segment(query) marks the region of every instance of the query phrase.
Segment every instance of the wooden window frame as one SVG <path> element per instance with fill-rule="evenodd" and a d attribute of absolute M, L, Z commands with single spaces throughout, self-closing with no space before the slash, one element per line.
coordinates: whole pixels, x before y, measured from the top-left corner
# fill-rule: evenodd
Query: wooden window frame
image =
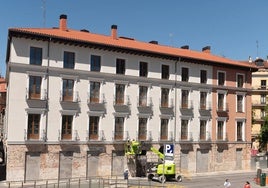
<path fill-rule="evenodd" d="M 29 99 L 40 99 L 41 97 L 41 91 L 42 81 L 42 77 L 40 76 L 29 76 L 29 92 L 28 90 L 29 94 L 28 92 L 29 96 Z"/>
<path fill-rule="evenodd" d="M 100 101 L 100 88 L 101 84 L 102 83 L 98 82 L 91 81 L 90 84 L 90 103 L 99 103 Z"/>
<path fill-rule="evenodd" d="M 28 124 L 27 135 L 27 139 L 32 139 L 36 140 L 39 139 L 40 135 L 40 126 L 41 114 L 28 114 Z"/>
<path fill-rule="evenodd" d="M 89 140 L 98 140 L 99 136 L 99 123 L 100 117 L 98 116 L 90 116 L 89 119 Z"/>
<path fill-rule="evenodd" d="M 73 115 L 62 115 L 62 122 L 61 137 L 64 140 L 71 140 L 72 138 L 72 133 L 73 129 L 72 131 L 73 123 Z"/>

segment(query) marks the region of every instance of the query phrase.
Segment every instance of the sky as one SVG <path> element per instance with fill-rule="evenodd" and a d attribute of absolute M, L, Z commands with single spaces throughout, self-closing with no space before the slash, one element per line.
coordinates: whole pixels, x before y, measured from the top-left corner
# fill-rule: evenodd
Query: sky
<path fill-rule="evenodd" d="M 154 40 L 163 45 L 178 47 L 188 45 L 191 50 L 201 51 L 203 47 L 210 46 L 212 54 L 235 60 L 248 60 L 249 56 L 254 60 L 257 57 L 267 60 L 268 52 L 268 0 L 1 0 L 0 13 L 0 75 L 5 77 L 6 65 L 7 37 L 9 28 L 50 28 L 59 26 L 59 17 L 62 13 L 67 15 L 67 27 L 73 29 L 86 29 L 93 33 L 106 35 L 110 35 L 110 31 L 111 25 L 118 25 L 117 30 L 118 36 L 130 37 L 140 41 L 148 42 Z"/>

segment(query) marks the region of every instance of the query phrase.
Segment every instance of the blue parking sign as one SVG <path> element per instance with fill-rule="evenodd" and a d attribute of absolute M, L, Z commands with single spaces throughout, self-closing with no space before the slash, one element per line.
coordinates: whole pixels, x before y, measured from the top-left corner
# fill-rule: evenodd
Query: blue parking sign
<path fill-rule="evenodd" d="M 174 145 L 172 144 L 165 144 L 165 156 L 173 156 L 174 154 Z"/>

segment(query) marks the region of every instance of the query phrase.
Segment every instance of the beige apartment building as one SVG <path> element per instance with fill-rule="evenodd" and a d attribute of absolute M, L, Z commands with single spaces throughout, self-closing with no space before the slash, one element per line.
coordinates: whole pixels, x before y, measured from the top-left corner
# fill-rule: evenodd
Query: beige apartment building
<path fill-rule="evenodd" d="M 265 118 L 267 116 L 266 107 L 268 103 L 267 102 L 267 98 L 268 92 L 267 88 L 268 80 L 268 63 L 267 61 L 260 58 L 257 58 L 253 63 L 257 64 L 258 70 L 252 74 L 252 89 L 253 87 L 252 94 L 252 112 L 253 116 L 252 121 L 252 142 L 253 140 L 252 155 L 254 156 L 258 153 L 259 147 L 259 143 L 257 139 L 256 139 L 259 134 Z"/>
<path fill-rule="evenodd" d="M 7 60 L 7 97 L 6 118 L 7 180 L 23 180 L 102 176 L 122 176 L 123 170 L 129 166 L 123 147 L 130 138 L 143 142 L 144 158 L 149 157 L 150 146 L 159 147 L 165 144 L 174 144 L 175 152 L 174 158 L 177 168 L 177 173 L 199 173 L 225 171 L 246 170 L 250 168 L 251 134 L 251 74 L 258 69 L 254 64 L 247 62 L 239 62 L 212 54 L 209 46 L 203 48 L 200 52 L 192 50 L 187 46 L 179 48 L 162 45 L 156 41 L 144 42 L 131 38 L 119 36 L 116 24 L 111 26 L 110 34 L 96 34 L 84 29 L 74 30 L 68 27 L 66 15 L 61 15 L 58 28 L 10 28 L 8 35 Z M 131 176 L 137 174 L 135 169 L 131 169 Z"/>

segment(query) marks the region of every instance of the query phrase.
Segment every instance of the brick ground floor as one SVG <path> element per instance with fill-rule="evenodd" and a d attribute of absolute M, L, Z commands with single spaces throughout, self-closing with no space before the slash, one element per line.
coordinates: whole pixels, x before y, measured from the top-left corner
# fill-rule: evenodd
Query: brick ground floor
<path fill-rule="evenodd" d="M 144 169 L 147 162 L 158 161 L 157 155 L 150 151 L 151 146 L 158 148 L 164 144 L 154 143 L 143 143 L 142 149 L 144 150 L 143 155 L 139 156 L 140 163 L 136 163 L 137 158 L 125 156 L 124 147 L 124 143 L 117 143 L 81 144 L 66 143 L 64 144 L 37 144 L 15 145 L 7 145 L 7 163 L 6 167 L 7 177 L 7 181 L 46 179 L 86 177 L 99 176 L 103 177 L 116 176 L 123 176 L 124 169 L 129 168 L 131 176 L 142 176 L 145 174 L 139 169 Z M 182 174 L 191 174 L 222 171 L 250 170 L 250 154 L 251 144 L 246 142 L 236 143 L 230 143 L 226 142 L 218 143 L 209 142 L 201 143 L 186 142 L 184 143 L 175 143 L 175 152 L 174 157 L 177 173 Z"/>

